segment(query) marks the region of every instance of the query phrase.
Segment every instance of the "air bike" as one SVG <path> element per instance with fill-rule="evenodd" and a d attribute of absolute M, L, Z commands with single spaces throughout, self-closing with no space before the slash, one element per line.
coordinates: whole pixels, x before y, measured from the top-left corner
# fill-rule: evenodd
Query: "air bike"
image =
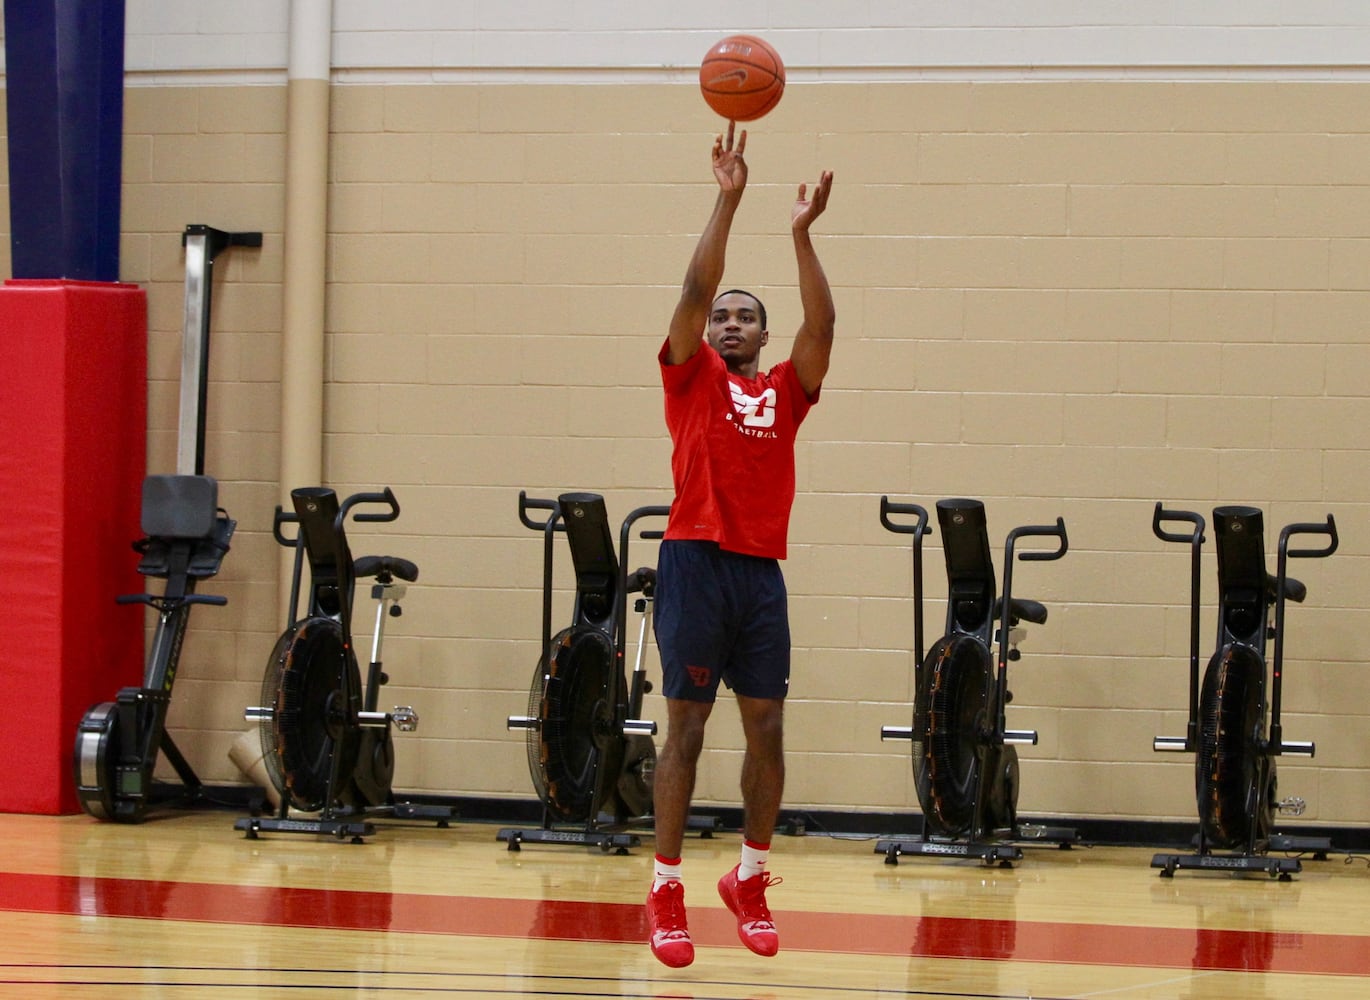
<path fill-rule="evenodd" d="M 395 762 L 392 730 L 415 731 L 419 719 L 413 708 L 405 705 L 384 713 L 378 709 L 380 687 L 390 680 L 382 668 L 381 653 L 386 617 L 399 617 L 406 586 L 418 578 L 418 567 L 410 560 L 388 555 L 353 558 L 344 528 L 349 516 L 356 522 L 394 522 L 401 510 L 391 489 L 353 494 L 340 502 L 335 491 L 324 486 L 291 490 L 293 513 L 277 507 L 272 529 L 278 544 L 295 549 L 288 624 L 272 651 L 263 679 L 261 705 L 245 709 L 246 720 L 259 722 L 264 766 L 281 799 L 276 816 L 240 818 L 234 825 L 253 840 L 262 832 L 320 834 L 357 843 L 375 832 L 372 818 L 425 820 L 446 828 L 454 815 L 452 808 L 397 801 L 391 789 Z M 371 579 L 371 597 L 377 602 L 371 657 L 363 687 L 353 640 L 354 589 L 359 580 Z M 305 561 L 310 568 L 306 617 L 297 617 Z M 299 525 L 294 539 L 282 530 L 285 524 Z M 291 817 L 289 809 L 317 816 Z M 381 511 L 354 512 L 361 507 L 381 507 Z"/>
<path fill-rule="evenodd" d="M 1213 512 L 1218 574 L 1218 645 L 1200 679 L 1199 652 L 1200 559 L 1206 525 L 1200 513 L 1166 509 L 1158 502 L 1153 513 L 1152 530 L 1158 538 L 1191 547 L 1191 600 L 1189 718 L 1185 737 L 1155 737 L 1155 751 L 1195 752 L 1195 786 L 1200 825 L 1195 854 L 1157 854 L 1150 865 L 1168 879 L 1178 870 L 1262 871 L 1285 882 L 1303 867 L 1297 857 L 1270 858 L 1268 852 L 1306 853 L 1324 859 L 1331 843 L 1323 838 L 1282 836 L 1273 832 L 1275 812 L 1301 815 L 1306 804 L 1299 798 L 1277 799 L 1276 762 L 1281 755 L 1315 756 L 1314 743 L 1284 740 L 1280 718 L 1286 601 L 1303 602 L 1307 586 L 1286 574 L 1289 558 L 1323 558 L 1335 553 L 1339 541 L 1332 514 L 1322 523 L 1289 523 L 1279 535 L 1276 575 L 1266 570 L 1262 511 L 1249 506 L 1219 506 Z M 1321 535 L 1328 541 L 1320 548 L 1292 549 L 1290 540 L 1300 535 Z M 1274 637 L 1273 663 L 1266 663 L 1266 642 Z M 1166 527 L 1183 522 L 1187 532 Z"/>
<path fill-rule="evenodd" d="M 1073 829 L 1019 824 L 1016 813 L 1019 777 L 1016 744 L 1036 745 L 1036 731 L 1006 729 L 1006 706 L 1011 700 L 1007 678 L 1007 661 L 1018 660 L 1024 622 L 1044 624 L 1048 609 L 1039 602 L 1012 596 L 1012 572 L 1018 539 L 1039 536 L 1057 539 L 1057 549 L 1016 554 L 1023 561 L 1057 560 L 1066 555 L 1068 542 L 1063 519 L 1050 526 L 1022 526 L 1010 530 L 1005 543 L 1002 597 L 998 597 L 983 502 L 970 499 L 942 499 L 935 504 L 949 581 L 946 632 L 923 657 L 923 620 L 922 541 L 930 533 L 927 510 L 919 505 L 893 502 L 882 496 L 880 518 L 887 531 L 912 535 L 916 657 L 913 726 L 882 726 L 881 739 L 911 739 L 915 786 L 924 820 L 919 838 L 879 840 L 874 850 L 894 865 L 903 854 L 974 858 L 1006 868 L 1022 857 L 1020 842 L 1050 842 L 1066 848 L 1079 838 Z M 997 643 L 997 666 L 991 649 Z M 892 515 L 914 521 L 894 521 Z"/>
<path fill-rule="evenodd" d="M 525 843 L 584 845 L 623 855 L 641 842 L 630 826 L 648 821 L 652 807 L 656 722 L 641 719 L 643 696 L 651 690 L 644 665 L 656 580 L 655 568 L 643 567 L 628 573 L 628 554 L 635 527 L 641 539 L 661 539 L 662 531 L 637 527 L 646 518 L 668 516 L 669 506 L 644 506 L 631 511 L 621 524 L 617 554 L 602 495 L 574 491 L 551 499 L 530 498 L 520 491 L 518 513 L 523 526 L 543 534 L 543 590 L 540 658 L 532 678 L 526 715 L 508 717 L 507 728 L 525 732 L 529 771 L 543 810 L 539 828 L 499 830 L 497 838 L 515 852 Z M 560 532 L 567 537 L 574 569 L 575 587 L 571 624 L 553 634 L 553 593 L 555 537 Z M 625 672 L 628 595 L 635 595 L 634 610 L 640 616 L 635 663 L 629 679 Z M 716 826 L 710 821 L 691 818 L 690 826 L 708 837 Z M 547 512 L 541 521 L 530 515 L 531 510 Z"/>

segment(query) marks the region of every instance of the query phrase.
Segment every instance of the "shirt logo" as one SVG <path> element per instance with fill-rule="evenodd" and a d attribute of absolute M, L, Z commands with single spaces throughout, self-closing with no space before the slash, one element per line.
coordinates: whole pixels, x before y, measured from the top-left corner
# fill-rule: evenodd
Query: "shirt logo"
<path fill-rule="evenodd" d="M 772 387 L 766 387 L 759 396 L 752 396 L 736 384 L 729 382 L 735 411 L 742 417 L 742 427 L 763 429 L 772 427 L 775 422 L 776 390 Z"/>

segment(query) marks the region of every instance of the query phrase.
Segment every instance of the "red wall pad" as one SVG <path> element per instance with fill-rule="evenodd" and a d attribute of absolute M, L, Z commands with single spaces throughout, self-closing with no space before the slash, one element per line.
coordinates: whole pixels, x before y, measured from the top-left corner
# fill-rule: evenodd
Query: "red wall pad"
<path fill-rule="evenodd" d="M 115 605 L 115 596 L 144 590 L 131 544 L 139 536 L 141 483 L 146 470 L 147 344 L 145 291 L 132 284 L 57 280 L 8 280 L 0 290 L 0 602 L 9 625 L 0 644 L 0 688 L 7 706 L 0 730 L 0 760 L 9 761 L 8 776 L 0 785 L 0 811 L 51 814 L 78 812 L 71 761 L 79 721 L 93 703 L 112 700 L 122 686 L 141 686 L 145 621 L 135 608 Z"/>

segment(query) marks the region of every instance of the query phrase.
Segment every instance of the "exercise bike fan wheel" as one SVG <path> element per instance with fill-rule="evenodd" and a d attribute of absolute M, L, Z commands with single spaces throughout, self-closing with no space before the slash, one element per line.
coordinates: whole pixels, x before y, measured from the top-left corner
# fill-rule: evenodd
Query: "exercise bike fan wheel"
<path fill-rule="evenodd" d="M 545 655 L 535 671 L 530 690 L 528 715 L 538 719 L 538 726 L 528 731 L 527 746 L 530 773 L 537 793 L 551 816 L 561 822 L 576 823 L 592 820 L 600 804 L 597 784 L 607 776 L 618 776 L 622 763 L 622 741 L 614 730 L 615 704 L 605 695 L 621 686 L 612 641 L 601 629 L 574 625 L 556 634 L 549 645 L 550 665 Z"/>
<path fill-rule="evenodd" d="M 1263 661 L 1256 652 L 1242 645 L 1230 645 L 1215 655 L 1204 676 L 1199 705 L 1200 732 L 1196 758 L 1196 788 L 1203 835 L 1212 846 L 1224 849 L 1242 849 L 1267 838 L 1273 822 L 1274 788 L 1262 799 L 1261 732 L 1265 711 L 1262 702 Z M 1274 781 L 1272 761 L 1270 781 Z"/>
<path fill-rule="evenodd" d="M 358 744 L 345 725 L 344 670 L 350 673 L 346 689 L 360 691 L 360 677 L 356 662 L 344 645 L 341 626 L 333 618 L 308 618 L 281 635 L 272 653 L 263 678 L 262 703 L 275 706 L 270 718 L 262 720 L 260 732 L 264 763 L 278 791 L 297 811 L 314 812 L 336 804 L 328 800 L 336 753 L 336 773 L 345 778 L 354 774 Z"/>
<path fill-rule="evenodd" d="M 936 642 L 925 660 L 915 707 L 913 752 L 916 790 L 930 833 L 953 836 L 969 833 L 974 822 L 976 798 L 985 736 L 990 730 L 989 705 L 994 675 L 987 650 L 970 636 L 956 636 Z"/>

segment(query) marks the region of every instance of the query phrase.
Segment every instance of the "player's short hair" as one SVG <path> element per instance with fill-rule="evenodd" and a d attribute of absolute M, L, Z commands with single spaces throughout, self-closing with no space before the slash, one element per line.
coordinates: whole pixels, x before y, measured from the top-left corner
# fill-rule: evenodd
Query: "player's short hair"
<path fill-rule="evenodd" d="M 768 330 L 767 319 L 767 312 L 764 304 L 753 292 L 738 288 L 734 288 L 719 293 L 715 298 L 714 305 L 723 297 L 732 294 L 743 294 L 753 299 L 757 306 L 761 326 L 763 330 Z"/>

